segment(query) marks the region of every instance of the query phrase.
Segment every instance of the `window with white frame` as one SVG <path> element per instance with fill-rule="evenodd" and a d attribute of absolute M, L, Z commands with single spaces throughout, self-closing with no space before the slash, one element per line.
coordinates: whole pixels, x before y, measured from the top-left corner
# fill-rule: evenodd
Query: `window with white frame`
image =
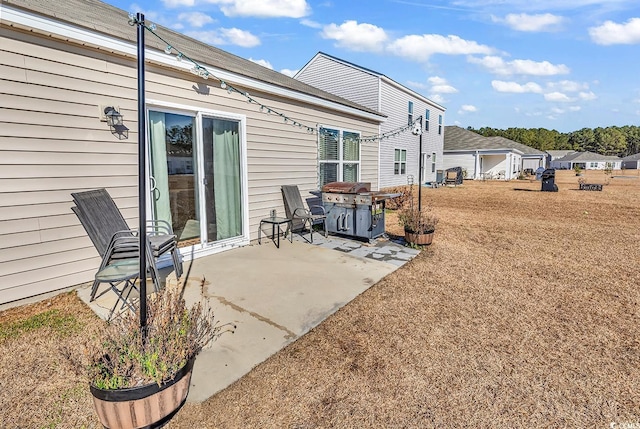
<path fill-rule="evenodd" d="M 432 153 L 431 158 L 432 166 L 431 171 L 433 174 L 436 170 L 436 153 Z"/>
<path fill-rule="evenodd" d="M 598 168 L 598 162 L 591 162 L 590 164 L 590 168 Z"/>
<path fill-rule="evenodd" d="M 395 149 L 394 160 L 394 175 L 402 175 L 406 174 L 406 150 L 402 149 Z"/>
<path fill-rule="evenodd" d="M 413 122 L 413 106 L 414 106 L 412 101 L 409 101 L 408 104 L 408 123 L 410 126 Z"/>
<path fill-rule="evenodd" d="M 429 127 L 430 111 L 429 109 L 426 109 L 425 114 L 425 131 L 429 131 Z"/>
<path fill-rule="evenodd" d="M 360 148 L 359 133 L 322 127 L 319 134 L 319 183 L 320 187 L 328 183 L 337 181 L 354 182 L 359 181 L 360 168 Z"/>
<path fill-rule="evenodd" d="M 443 119 L 442 115 L 439 115 L 438 122 L 439 123 L 438 128 L 438 134 L 441 135 L 442 133 L 442 127 Z"/>

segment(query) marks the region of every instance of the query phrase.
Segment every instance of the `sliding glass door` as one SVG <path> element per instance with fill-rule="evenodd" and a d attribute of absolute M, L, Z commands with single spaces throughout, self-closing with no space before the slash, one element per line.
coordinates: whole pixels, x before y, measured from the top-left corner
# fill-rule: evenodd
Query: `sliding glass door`
<path fill-rule="evenodd" d="M 151 151 L 151 178 L 153 213 L 155 219 L 163 220 L 171 224 L 181 246 L 210 243 L 241 236 L 243 232 L 243 219 L 241 169 L 241 151 L 238 121 L 202 116 L 149 111 L 149 127 Z"/>
<path fill-rule="evenodd" d="M 242 234 L 242 219 L 239 126 L 238 122 L 213 118 L 203 117 L 203 140 L 204 180 L 206 207 L 206 214 L 208 221 L 208 242 L 231 238 Z"/>

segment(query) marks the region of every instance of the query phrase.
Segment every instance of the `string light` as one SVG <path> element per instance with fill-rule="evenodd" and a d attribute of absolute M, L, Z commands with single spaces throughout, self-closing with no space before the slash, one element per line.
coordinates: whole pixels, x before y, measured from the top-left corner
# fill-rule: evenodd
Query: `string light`
<path fill-rule="evenodd" d="M 293 126 L 297 126 L 301 129 L 304 127 L 309 134 L 315 134 L 319 125 L 313 127 L 305 125 L 261 103 L 257 100 L 251 97 L 248 92 L 244 92 L 237 89 L 212 73 L 208 69 L 173 46 L 156 32 L 156 24 L 154 23 L 147 25 L 138 21 L 134 13 L 129 13 L 128 17 L 128 21 L 130 25 L 140 24 L 166 45 L 164 52 L 169 55 L 176 50 L 176 60 L 180 62 L 186 60 L 193 64 L 193 68 L 190 69 L 190 72 L 204 79 L 212 77 L 220 82 L 220 89 L 226 89 L 228 94 L 234 92 L 245 97 L 249 104 L 254 103 L 258 105 L 261 112 L 265 112 L 269 115 L 273 113 L 283 118 L 285 124 L 290 124 Z M 365 136 L 359 136 L 356 140 L 363 142 L 378 141 L 394 137 L 411 129 L 418 120 L 414 120 L 411 124 L 377 135 Z"/>

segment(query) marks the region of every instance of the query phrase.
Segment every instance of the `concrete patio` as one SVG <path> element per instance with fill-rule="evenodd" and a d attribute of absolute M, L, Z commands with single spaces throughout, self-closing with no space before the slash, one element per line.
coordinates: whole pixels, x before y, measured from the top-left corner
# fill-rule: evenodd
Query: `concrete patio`
<path fill-rule="evenodd" d="M 315 233 L 313 246 L 296 235 L 293 243 L 282 239 L 279 249 L 269 240 L 190 261 L 184 264 L 187 277 L 185 299 L 190 303 L 199 300 L 202 292 L 208 299 L 217 319 L 222 323 L 234 323 L 237 327 L 235 333 L 226 333 L 200 354 L 196 360 L 188 398 L 188 402 L 200 402 L 229 386 L 267 358 L 306 333 L 371 286 L 415 256 L 419 252 L 383 238 L 367 243 L 335 237 L 325 238 Z M 105 319 L 116 295 L 108 293 L 88 305 Z M 81 299 L 88 303 L 90 290 L 88 286 L 77 290 Z M 170 273 L 166 278 L 167 285 L 177 285 L 174 274 Z"/>

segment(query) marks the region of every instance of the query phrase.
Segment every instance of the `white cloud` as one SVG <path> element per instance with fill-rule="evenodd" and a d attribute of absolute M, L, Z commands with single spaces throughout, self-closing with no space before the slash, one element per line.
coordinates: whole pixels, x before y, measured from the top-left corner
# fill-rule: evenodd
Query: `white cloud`
<path fill-rule="evenodd" d="M 452 35 L 446 36 L 435 34 L 426 34 L 422 35 L 413 35 L 405 36 L 394 41 L 387 46 L 387 50 L 398 56 L 412 60 L 422 62 L 426 62 L 433 54 L 456 55 L 483 54 L 488 54 L 493 53 L 494 49 L 476 42 L 463 39 L 458 36 Z"/>
<path fill-rule="evenodd" d="M 430 94 L 428 98 L 436 103 L 441 104 L 445 102 L 445 99 L 439 94 Z"/>
<path fill-rule="evenodd" d="M 338 46 L 357 51 L 365 51 L 376 52 L 381 51 L 388 37 L 384 29 L 371 24 L 363 23 L 359 25 L 357 21 L 349 20 L 340 25 L 330 24 L 324 27 L 321 36 L 326 39 L 336 40 Z"/>
<path fill-rule="evenodd" d="M 430 86 L 423 83 L 412 81 L 407 81 L 407 85 L 413 88 L 422 89 L 426 89 L 430 87 Z"/>
<path fill-rule="evenodd" d="M 612 21 L 607 21 L 603 24 L 601 26 L 589 28 L 589 34 L 593 42 L 600 45 L 629 44 L 640 44 L 640 18 L 632 18 L 623 24 L 619 24 Z"/>
<path fill-rule="evenodd" d="M 564 18 L 560 16 L 548 13 L 542 14 L 530 14 L 523 13 L 519 14 L 509 14 L 502 18 L 492 16 L 493 22 L 502 22 L 514 30 L 526 32 L 540 32 L 557 30 L 563 22 Z"/>
<path fill-rule="evenodd" d="M 472 63 L 478 64 L 486 68 L 491 72 L 500 75 L 511 75 L 515 74 L 522 75 L 549 76 L 561 74 L 567 74 L 571 71 L 566 65 L 562 64 L 555 65 L 547 61 L 542 61 L 524 60 L 518 59 L 507 62 L 501 58 L 496 56 L 486 56 L 482 58 L 470 57 L 467 60 Z"/>
<path fill-rule="evenodd" d="M 565 112 L 565 111 L 566 110 L 555 107 L 551 109 L 551 112 L 555 114 L 561 114 Z"/>
<path fill-rule="evenodd" d="M 195 2 L 195 0 L 162 0 L 162 2 L 167 8 L 188 7 L 194 6 Z"/>
<path fill-rule="evenodd" d="M 288 75 L 286 76 L 292 77 L 296 74 L 298 73 L 299 69 L 295 70 L 289 69 L 282 69 L 280 72 L 283 74 Z"/>
<path fill-rule="evenodd" d="M 555 90 L 565 92 L 576 92 L 588 89 L 588 84 L 584 83 L 575 82 L 575 81 L 564 80 L 557 82 L 551 82 L 547 83 L 547 87 L 551 90 Z"/>
<path fill-rule="evenodd" d="M 460 114 L 477 112 L 478 109 L 474 106 L 472 105 L 462 105 L 460 110 L 457 112 Z"/>
<path fill-rule="evenodd" d="M 581 106 L 571 106 L 570 105 L 569 110 L 574 112 L 579 111 L 581 110 Z"/>
<path fill-rule="evenodd" d="M 438 94 L 441 98 L 439 102 L 445 101 L 441 94 L 446 94 L 457 93 L 458 91 L 457 89 L 448 83 L 446 79 L 438 76 L 433 76 L 427 79 L 430 85 L 431 85 L 430 90 L 433 94 Z"/>
<path fill-rule="evenodd" d="M 586 100 L 584 101 L 593 100 L 597 98 L 597 97 L 593 92 L 589 91 L 590 92 L 580 92 L 578 95 L 581 100 Z"/>
<path fill-rule="evenodd" d="M 225 29 L 227 28 L 222 28 L 216 31 L 193 31 L 185 33 L 187 35 L 210 45 L 226 45 L 231 44 L 243 47 L 253 47 L 261 44 L 259 38 L 249 32 L 235 28 Z"/>
<path fill-rule="evenodd" d="M 215 21 L 210 16 L 200 12 L 186 12 L 178 14 L 178 20 L 187 22 L 193 27 L 198 28 Z"/>
<path fill-rule="evenodd" d="M 256 60 L 250 57 L 249 60 L 250 61 L 260 65 L 266 68 L 273 70 L 273 65 L 272 67 L 271 63 L 264 59 Z"/>
<path fill-rule="evenodd" d="M 545 100 L 549 101 L 558 102 L 571 102 L 572 100 L 566 95 L 560 92 L 553 92 L 545 94 L 544 95 Z"/>
<path fill-rule="evenodd" d="M 442 94 L 449 93 L 457 93 L 458 91 L 456 88 L 450 85 L 436 85 L 431 88 L 433 92 Z"/>
<path fill-rule="evenodd" d="M 493 80 L 491 84 L 494 89 L 499 92 L 512 93 L 542 93 L 542 88 L 536 83 L 532 82 L 528 82 L 524 84 L 520 84 L 516 82 L 509 82 L 497 80 Z"/>
<path fill-rule="evenodd" d="M 447 80 L 438 76 L 433 76 L 428 78 L 428 82 L 432 85 L 443 85 L 447 83 Z"/>
<path fill-rule="evenodd" d="M 318 23 L 318 22 L 307 19 L 302 19 L 300 22 L 301 25 L 309 27 L 318 29 L 322 28 L 322 24 Z"/>
<path fill-rule="evenodd" d="M 219 4 L 222 12 L 227 16 L 248 16 L 266 18 L 278 17 L 297 18 L 301 18 L 310 14 L 312 10 L 305 0 L 206 0 L 206 2 L 214 4 Z M 167 0 L 170 1 L 181 1 L 179 0 Z"/>

